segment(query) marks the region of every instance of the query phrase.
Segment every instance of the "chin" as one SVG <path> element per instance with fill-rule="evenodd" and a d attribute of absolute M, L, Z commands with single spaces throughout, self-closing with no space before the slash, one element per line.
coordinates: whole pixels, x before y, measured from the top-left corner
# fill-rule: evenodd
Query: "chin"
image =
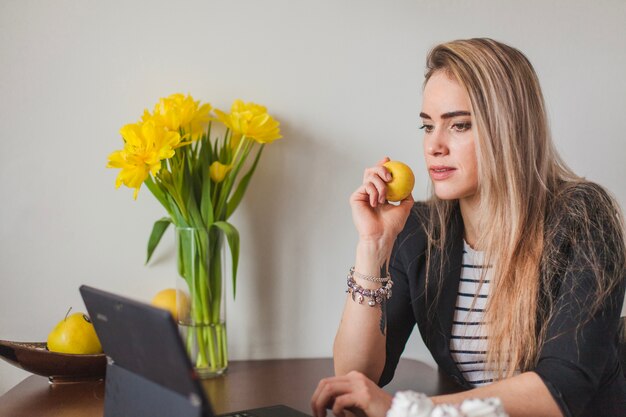
<path fill-rule="evenodd" d="M 443 200 L 457 200 L 470 197 L 475 194 L 476 189 L 469 189 L 450 186 L 443 184 L 433 184 L 434 193 L 438 199 Z"/>
<path fill-rule="evenodd" d="M 434 193 L 437 198 L 441 200 L 454 200 L 460 198 L 459 193 L 454 190 L 447 187 L 437 187 L 435 184 L 434 189 Z"/>
<path fill-rule="evenodd" d="M 445 194 L 435 193 L 436 197 L 440 200 L 458 200 L 459 198 L 459 197 L 453 194 Z"/>

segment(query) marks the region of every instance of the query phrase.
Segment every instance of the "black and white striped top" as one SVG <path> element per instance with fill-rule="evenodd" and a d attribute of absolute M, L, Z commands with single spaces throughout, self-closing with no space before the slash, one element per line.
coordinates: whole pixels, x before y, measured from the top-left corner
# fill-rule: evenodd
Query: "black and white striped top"
<path fill-rule="evenodd" d="M 483 265 L 484 253 L 473 250 L 464 240 L 464 246 L 461 275 L 455 309 L 451 334 L 450 349 L 452 357 L 467 381 L 474 386 L 484 386 L 494 381 L 493 373 L 485 369 L 485 363 L 487 347 L 487 332 L 483 318 L 488 296 L 490 289 L 490 267 Z"/>

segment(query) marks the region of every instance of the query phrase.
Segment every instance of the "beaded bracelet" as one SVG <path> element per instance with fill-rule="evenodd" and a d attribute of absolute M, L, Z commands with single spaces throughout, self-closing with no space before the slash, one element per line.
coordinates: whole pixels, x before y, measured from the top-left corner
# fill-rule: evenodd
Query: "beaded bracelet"
<path fill-rule="evenodd" d="M 348 289 L 345 291 L 350 294 L 353 300 L 361 305 L 365 298 L 369 298 L 368 304 L 371 308 L 377 305 L 377 304 L 382 306 L 384 302 L 390 298 L 392 294 L 391 288 L 393 285 L 393 281 L 389 278 L 379 278 L 382 279 L 386 279 L 386 284 L 378 289 L 366 289 L 357 284 L 353 277 L 354 268 L 351 268 L 347 278 Z"/>
<path fill-rule="evenodd" d="M 350 268 L 350 275 L 358 278 L 372 282 L 379 283 L 385 283 L 391 279 L 389 272 L 386 273 L 388 274 L 384 277 L 376 277 L 362 274 L 356 271 L 354 266 Z"/>

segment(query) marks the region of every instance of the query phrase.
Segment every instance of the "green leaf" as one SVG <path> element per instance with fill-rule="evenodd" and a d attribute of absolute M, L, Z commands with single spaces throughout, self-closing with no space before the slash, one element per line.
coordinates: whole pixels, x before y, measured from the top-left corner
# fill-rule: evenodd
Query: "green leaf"
<path fill-rule="evenodd" d="M 222 147 L 219 153 L 218 160 L 222 162 L 223 163 L 228 163 L 228 150 L 230 147 L 226 142 Z"/>
<path fill-rule="evenodd" d="M 172 209 L 172 215 L 174 224 L 178 227 L 189 227 L 189 225 L 180 211 L 179 207 L 178 206 L 175 201 L 170 194 L 166 195 Z"/>
<path fill-rule="evenodd" d="M 190 221 L 193 225 L 193 227 L 200 228 L 202 229 L 206 227 L 203 220 L 202 216 L 198 208 L 197 203 L 192 192 L 188 196 L 187 204 L 187 208 L 190 215 Z"/>
<path fill-rule="evenodd" d="M 204 178 L 205 176 L 202 186 L 203 187 L 200 205 L 201 214 L 204 221 L 208 228 L 214 221 L 214 216 L 211 192 L 211 182 L 209 172 L 207 168 Z"/>
<path fill-rule="evenodd" d="M 168 212 L 170 211 L 169 205 L 164 193 L 161 189 L 157 183 L 156 184 L 150 175 L 149 175 L 144 182 L 148 188 L 151 192 Z"/>
<path fill-rule="evenodd" d="M 174 162 L 175 166 L 172 169 L 172 173 L 173 183 L 176 189 L 185 192 L 183 187 L 185 171 L 186 165 L 185 152 L 183 151 L 175 154 L 174 158 L 178 157 Z M 185 197 L 183 194 L 183 198 Z"/>
<path fill-rule="evenodd" d="M 227 209 L 226 218 L 229 218 L 238 206 L 243 197 L 244 194 L 255 170 L 263 150 L 265 146 L 261 146 L 256 156 L 253 164 L 247 174 L 243 177 L 239 183 L 235 192 L 227 204 Z"/>
<path fill-rule="evenodd" d="M 217 221 L 211 226 L 217 227 L 225 233 L 230 248 L 232 260 L 232 273 L 233 295 L 234 299 L 236 295 L 236 276 L 239 257 L 240 241 L 239 234 L 236 228 L 231 224 L 225 221 Z"/>
<path fill-rule="evenodd" d="M 219 158 L 218 147 L 219 138 L 218 140 L 217 138 L 214 144 L 213 150 L 213 154 L 216 160 Z"/>
<path fill-rule="evenodd" d="M 154 251 L 158 245 L 163 235 L 172 221 L 169 217 L 165 217 L 155 222 L 148 242 L 147 253 L 147 258 L 145 264 L 149 264 L 148 263 Z"/>
<path fill-rule="evenodd" d="M 213 156 L 212 157 L 213 154 L 211 144 L 209 139 L 207 138 L 206 142 L 204 143 L 203 144 L 201 154 L 201 159 L 203 164 L 203 168 L 209 169 L 208 168 L 211 163 Z"/>

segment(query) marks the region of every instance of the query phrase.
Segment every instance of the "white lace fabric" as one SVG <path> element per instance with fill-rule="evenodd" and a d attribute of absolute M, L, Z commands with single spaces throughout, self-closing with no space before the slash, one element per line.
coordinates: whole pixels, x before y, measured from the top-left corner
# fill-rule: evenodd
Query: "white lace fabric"
<path fill-rule="evenodd" d="M 424 394 L 411 391 L 401 391 L 396 393 L 393 399 L 391 408 L 387 412 L 386 417 L 508 417 L 499 398 L 488 398 L 482 399 L 478 398 L 468 399 L 457 405 L 453 404 L 442 404 L 436 405 Z"/>

